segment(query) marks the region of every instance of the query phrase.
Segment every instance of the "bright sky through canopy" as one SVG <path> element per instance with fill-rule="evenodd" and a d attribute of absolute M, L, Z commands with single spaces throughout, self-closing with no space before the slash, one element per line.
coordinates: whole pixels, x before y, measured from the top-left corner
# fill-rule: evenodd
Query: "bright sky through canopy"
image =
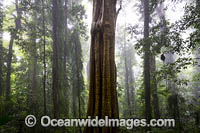
<path fill-rule="evenodd" d="M 166 10 L 166 15 L 167 19 L 169 19 L 172 23 L 180 19 L 180 18 L 183 14 L 184 13 L 184 9 L 185 1 L 179 4 L 176 4 L 176 6 L 168 1 L 164 3 L 168 6 L 167 12 Z M 126 22 L 129 23 L 133 24 L 133 25 L 139 22 L 139 16 L 135 13 L 134 12 L 135 9 L 132 8 L 132 5 L 130 5 L 123 9 L 123 13 L 124 11 L 126 15 Z M 85 5 L 86 9 L 86 12 L 87 16 L 86 23 L 87 23 L 89 27 L 88 27 L 90 30 L 90 27 L 92 19 L 92 6 L 91 2 L 88 2 L 88 0 L 83 0 L 83 2 L 81 2 Z M 121 24 L 124 23 L 124 18 L 125 20 L 124 13 L 123 14 L 121 10 L 121 12 L 118 17 L 117 23 Z M 6 7 L 14 3 L 14 0 L 4 0 L 4 7 Z M 5 33 L 4 31 L 4 37 L 3 35 L 4 40 L 9 40 L 10 36 L 9 33 Z"/>

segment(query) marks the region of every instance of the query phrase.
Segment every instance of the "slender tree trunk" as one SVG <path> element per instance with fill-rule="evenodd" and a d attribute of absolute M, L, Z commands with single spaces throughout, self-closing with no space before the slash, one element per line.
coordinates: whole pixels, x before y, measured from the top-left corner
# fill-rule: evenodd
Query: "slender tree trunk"
<path fill-rule="evenodd" d="M 31 96 L 31 110 L 32 114 L 34 114 L 37 118 L 38 114 L 37 105 L 37 99 L 36 101 L 37 97 L 37 76 L 36 78 L 37 74 L 37 53 L 36 42 L 36 38 L 34 38 L 33 41 L 34 41 L 33 44 L 34 42 L 33 46 L 33 50 L 32 57 L 33 55 L 32 59 L 33 57 L 33 62 L 32 66 L 33 64 L 32 69 L 33 67 L 32 74 L 32 82 L 31 91 L 32 89 L 31 93 L 32 91 Z M 30 130 L 32 133 L 33 133 L 38 129 L 34 127 Z"/>
<path fill-rule="evenodd" d="M 59 41 L 58 38 L 57 32 L 59 32 L 57 26 L 58 17 L 57 15 L 59 14 L 57 10 L 58 10 L 59 6 L 58 5 L 57 0 L 53 0 L 53 10 L 52 8 L 53 16 L 53 69 L 52 67 L 53 75 L 53 86 L 52 84 L 53 92 L 53 97 L 54 113 L 54 117 L 57 118 L 59 114 L 59 101 L 58 99 L 59 95 L 58 97 L 60 86 L 61 88 L 59 81 L 60 83 L 59 78 L 60 76 L 58 70 L 59 72 L 59 51 L 58 53 L 59 49 L 59 45 L 60 45 L 58 41 Z"/>
<path fill-rule="evenodd" d="M 7 61 L 7 68 L 6 83 L 6 101 L 9 101 L 10 99 L 11 83 L 10 79 L 11 75 L 11 68 L 13 53 L 13 44 L 16 37 L 16 35 L 17 33 L 15 32 L 19 30 L 21 26 L 21 9 L 20 9 L 18 4 L 18 0 L 15 0 L 16 10 L 17 11 L 17 15 L 15 19 L 15 29 L 16 31 L 12 32 L 11 33 L 11 38 L 9 44 L 9 49 Z"/>
<path fill-rule="evenodd" d="M 37 76 L 36 78 L 37 72 L 37 48 L 36 44 L 37 46 L 36 39 L 36 22 L 34 25 L 34 28 L 32 32 L 33 33 L 32 37 L 32 41 L 33 45 L 31 53 L 32 53 L 32 63 L 33 61 L 31 68 L 32 66 L 32 84 L 31 91 L 32 89 L 31 93 L 32 97 L 31 95 L 32 99 L 31 97 L 32 101 L 31 106 L 31 110 L 33 110 L 33 114 L 37 113 L 36 108 L 36 95 L 37 91 L 36 93 L 37 85 Z M 36 14 L 34 14 L 34 20 L 38 20 L 36 18 Z"/>
<path fill-rule="evenodd" d="M 32 21 L 33 23 L 33 27 L 30 28 L 30 40 L 31 38 L 32 45 L 30 53 L 31 57 L 30 61 L 31 75 L 32 76 L 31 79 L 32 83 L 30 88 L 31 88 L 30 94 L 31 96 L 31 101 L 30 105 L 31 104 L 30 108 L 32 112 L 32 114 L 36 115 L 36 116 L 38 115 L 37 108 L 37 89 L 38 85 L 37 78 L 38 61 L 37 48 L 37 41 L 36 43 L 37 35 L 37 23 L 38 25 L 37 16 L 37 10 L 35 9 L 33 10 L 33 14 L 32 18 L 33 17 Z M 38 1 L 35 0 L 34 3 L 35 7 L 36 6 L 39 4 Z"/>
<path fill-rule="evenodd" d="M 3 66 L 3 0 L 0 0 L 0 98 L 3 94 L 3 70 L 2 72 Z"/>
<path fill-rule="evenodd" d="M 32 24 L 29 28 L 28 33 L 29 40 L 31 43 L 32 44 L 28 47 L 30 48 L 29 53 L 30 57 L 29 59 L 28 76 L 30 80 L 29 88 L 29 92 L 27 96 L 27 101 L 29 109 L 29 112 L 37 117 L 38 117 L 37 102 L 37 89 L 38 85 L 37 78 L 38 61 L 37 48 L 37 41 L 36 43 L 37 35 L 37 27 L 36 29 L 37 23 L 37 11 L 36 9 L 31 11 L 33 11 L 33 13 L 31 23 Z M 30 129 L 27 129 L 29 133 L 33 133 L 37 132 L 37 128 L 35 127 L 34 127 Z M 38 4 L 35 0 L 33 4 L 36 5 Z"/>
<path fill-rule="evenodd" d="M 78 96 L 78 106 L 79 114 L 79 118 L 83 118 L 81 116 L 82 111 L 81 110 L 81 98 L 80 91 L 79 89 Z M 82 130 L 80 126 L 79 129 L 80 133 L 82 133 Z"/>
<path fill-rule="evenodd" d="M 7 62 L 7 69 L 6 84 L 6 101 L 9 101 L 10 99 L 10 83 L 11 69 L 12 58 L 13 52 L 12 53 L 14 39 L 14 35 L 11 35 L 11 38 L 9 44 L 9 50 Z"/>
<path fill-rule="evenodd" d="M 72 92 L 73 112 L 74 117 L 77 118 L 77 115 L 80 119 L 81 117 L 81 112 L 82 114 L 81 107 L 81 92 L 83 91 L 84 87 L 83 77 L 82 75 L 83 65 L 82 65 L 83 63 L 81 57 L 82 59 L 82 52 L 80 39 L 78 31 L 74 30 L 71 36 L 71 41 L 70 41 L 72 45 L 72 60 Z M 82 132 L 81 127 L 79 127 L 79 132 Z M 78 132 L 78 130 L 73 130 L 76 132 Z"/>
<path fill-rule="evenodd" d="M 66 102 L 65 107 L 66 105 L 65 109 L 66 115 L 68 118 L 69 112 L 69 101 L 68 94 L 69 96 L 69 91 L 68 87 L 69 85 L 67 77 L 67 54 L 68 50 L 67 52 L 68 40 L 68 24 L 67 26 L 68 22 L 67 20 L 68 18 L 68 0 L 65 0 L 64 7 L 65 24 L 64 27 L 65 31 L 64 36 L 65 36 L 64 40 L 65 38 L 64 43 L 64 66 L 63 64 L 64 68 L 64 82 L 65 80 L 64 84 L 65 94 Z"/>
<path fill-rule="evenodd" d="M 129 85 L 129 74 L 128 65 L 127 56 L 126 51 L 127 53 L 126 46 L 126 39 L 124 39 L 124 58 L 125 72 L 125 84 L 126 92 L 128 107 L 128 112 L 130 117 L 132 115 L 130 101 L 130 91 L 129 88 L 130 90 Z"/>
<path fill-rule="evenodd" d="M 130 97 L 131 101 L 130 99 L 131 109 L 131 110 L 133 116 L 136 109 L 136 103 L 135 96 L 135 92 L 134 81 L 135 83 L 134 78 L 134 73 L 132 69 L 132 65 L 130 64 L 132 64 L 132 60 L 130 60 L 128 64 L 129 68 L 129 79 L 130 93 Z"/>
<path fill-rule="evenodd" d="M 125 29 L 124 32 L 124 44 L 123 48 L 124 56 L 124 60 L 125 74 L 125 84 L 126 92 L 128 107 L 128 112 L 130 117 L 132 115 L 130 101 L 130 91 L 129 88 L 130 90 L 129 85 L 129 72 L 128 65 L 127 54 L 127 50 L 126 46 L 127 48 L 126 44 L 127 46 L 126 41 L 126 31 Z M 125 23 L 125 28 L 126 30 L 126 21 Z"/>
<path fill-rule="evenodd" d="M 149 123 L 152 116 L 151 115 L 151 96 L 150 79 L 150 45 L 148 41 L 149 33 L 149 19 L 150 15 L 149 10 L 149 0 L 145 0 L 144 3 L 144 37 L 145 41 L 144 48 L 145 51 L 144 56 L 144 81 L 145 97 L 145 113 L 148 124 Z M 150 128 L 146 128 L 149 130 L 150 130 Z"/>
<path fill-rule="evenodd" d="M 79 114 L 79 118 L 81 118 L 81 112 L 82 114 L 81 107 L 81 97 L 80 90 L 78 90 L 78 106 Z"/>
<path fill-rule="evenodd" d="M 46 34 L 45 19 L 45 13 L 44 0 L 42 0 L 42 20 L 43 34 L 43 101 L 44 111 L 44 115 L 48 114 L 47 113 L 46 100 Z"/>
<path fill-rule="evenodd" d="M 152 101 L 153 109 L 154 117 L 157 119 L 161 118 L 160 117 L 160 115 L 159 102 L 157 88 L 158 90 L 157 86 L 157 82 L 155 73 L 156 71 L 156 62 L 155 55 L 152 54 L 151 57 L 151 71 L 152 77 L 151 75 L 152 79 L 151 78 L 152 82 L 152 85 L 151 83 L 152 89 Z M 162 25 L 160 28 L 161 34 L 161 36 L 163 36 L 165 27 L 165 18 L 164 7 L 164 3 L 161 1 L 159 1 L 160 3 L 156 11 L 159 17 L 160 21 Z M 165 40 L 163 39 L 161 39 L 161 44 L 164 44 L 165 42 Z"/>
<path fill-rule="evenodd" d="M 76 90 L 74 89 L 77 89 L 73 87 L 72 94 L 72 108 L 73 112 L 73 116 L 75 119 L 77 115 L 75 114 L 77 114 L 76 111 L 77 110 L 76 105 L 76 98 L 77 94 L 76 96 Z M 73 86 L 78 86 L 75 84 L 73 84 Z M 73 80 L 75 80 L 74 78 Z"/>
<path fill-rule="evenodd" d="M 125 84 L 126 92 L 128 107 L 128 112 L 130 116 L 132 115 L 130 101 L 130 96 L 129 83 L 129 74 L 128 69 L 126 55 L 125 58 Z"/>
<path fill-rule="evenodd" d="M 91 33 L 91 37 L 90 60 L 90 74 L 89 90 L 90 88 L 89 96 L 87 116 L 91 116 L 93 117 L 97 116 L 100 118 L 105 118 L 106 115 L 110 118 L 119 118 L 118 106 L 116 86 L 116 78 L 115 55 L 115 31 L 117 14 L 116 11 L 116 0 L 93 0 L 93 15 Z M 104 127 L 100 128 L 86 127 L 84 131 L 86 133 L 117 133 L 119 128 L 111 127 Z"/>

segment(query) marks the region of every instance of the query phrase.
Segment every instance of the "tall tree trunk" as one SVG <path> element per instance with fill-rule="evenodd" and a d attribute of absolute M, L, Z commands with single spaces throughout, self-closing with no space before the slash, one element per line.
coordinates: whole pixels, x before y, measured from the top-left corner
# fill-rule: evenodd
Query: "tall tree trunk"
<path fill-rule="evenodd" d="M 124 34 L 124 51 L 123 49 L 124 53 L 124 59 L 125 73 L 125 84 L 126 92 L 128 107 L 128 112 L 130 117 L 132 115 L 130 101 L 130 92 L 129 88 L 130 90 L 129 85 L 129 72 L 128 65 L 127 56 L 126 51 L 127 53 L 126 44 L 126 39 Z"/>
<path fill-rule="evenodd" d="M 28 72 L 28 76 L 30 80 L 29 89 L 29 91 L 27 101 L 29 109 L 29 112 L 37 117 L 38 117 L 39 113 L 38 115 L 37 102 L 37 89 L 38 85 L 37 78 L 38 70 L 37 72 L 38 66 L 38 62 L 37 45 L 37 41 L 36 43 L 37 35 L 37 23 L 38 25 L 37 16 L 37 11 L 38 10 L 34 9 L 31 11 L 33 12 L 32 19 L 30 23 L 33 24 L 29 27 L 28 32 L 29 30 L 28 35 L 30 43 L 31 41 L 29 48 L 29 55 L 30 57 L 28 61 L 29 63 Z M 27 132 L 32 133 L 38 132 L 36 127 L 34 127 L 30 129 L 29 128 Z M 39 3 L 35 1 L 33 2 L 34 6 L 37 6 Z"/>
<path fill-rule="evenodd" d="M 54 117 L 56 118 L 60 116 L 60 109 L 61 111 L 60 105 L 62 101 L 61 100 L 61 91 L 63 88 L 63 77 L 64 79 L 63 71 L 64 65 L 63 67 L 64 49 L 64 21 L 63 6 L 64 4 L 62 0 L 53 0 L 52 17 L 53 15 L 53 61 L 52 72 L 53 82 L 52 86 L 53 94 L 53 102 L 54 108 L 53 106 L 54 112 Z"/>
<path fill-rule="evenodd" d="M 97 116 L 100 118 L 105 118 L 106 115 L 110 118 L 119 118 L 118 106 L 116 86 L 116 75 L 115 56 L 114 51 L 115 53 L 115 31 L 117 14 L 116 11 L 116 0 L 93 0 L 93 15 L 91 31 L 91 38 L 90 59 L 90 63 L 89 90 L 90 88 L 89 96 L 87 116 L 91 116 L 93 117 Z M 114 127 L 104 127 L 100 128 L 86 127 L 84 131 L 86 133 L 114 133 L 118 132 L 118 128 Z"/>
<path fill-rule="evenodd" d="M 76 102 L 76 98 L 77 94 L 76 96 L 76 90 L 74 89 L 77 89 L 73 86 L 77 86 L 74 82 L 73 84 L 72 87 L 73 85 L 72 94 L 72 105 L 73 117 L 76 118 L 77 114 L 76 116 L 77 112 L 76 114 L 77 107 L 76 104 L 77 106 Z M 74 79 L 72 80 L 76 80 L 78 79 Z"/>
<path fill-rule="evenodd" d="M 7 68 L 6 83 L 6 101 L 9 101 L 10 99 L 10 83 L 11 85 L 10 81 L 11 71 L 11 66 L 12 60 L 13 50 L 12 52 L 14 39 L 15 38 L 14 35 L 11 35 L 11 38 L 9 44 L 9 51 L 7 61 Z"/>
<path fill-rule="evenodd" d="M 31 97 L 30 110 L 31 108 L 32 114 L 33 114 L 37 116 L 38 115 L 37 108 L 37 89 L 38 85 L 37 78 L 38 61 L 37 46 L 37 41 L 36 43 L 37 35 L 37 23 L 38 25 L 37 16 L 37 8 L 35 9 L 33 11 L 32 22 L 33 24 L 31 28 L 30 29 L 30 39 L 32 43 L 31 48 L 30 54 L 31 56 L 30 60 L 31 76 L 32 76 L 31 79 L 32 83 L 31 84 L 31 88 L 30 86 L 31 90 L 30 93 Z M 35 0 L 34 3 L 35 6 L 37 7 L 38 3 L 39 5 L 38 1 Z"/>
<path fill-rule="evenodd" d="M 77 115 L 80 119 L 81 117 L 81 92 L 83 91 L 84 87 L 83 77 L 82 73 L 83 67 L 83 63 L 81 57 L 82 59 L 82 52 L 80 39 L 78 31 L 75 29 L 72 34 L 71 37 L 72 49 L 72 60 L 72 92 L 73 112 L 74 118 L 77 118 Z M 80 126 L 79 128 L 79 132 L 82 132 Z M 78 132 L 78 130 L 73 130 L 76 132 Z"/>
<path fill-rule="evenodd" d="M 46 33 L 45 18 L 45 11 L 44 0 L 42 0 L 42 4 L 41 2 L 42 6 L 42 26 L 43 42 L 43 106 L 44 110 L 42 111 L 44 111 L 44 115 L 48 114 L 47 113 L 46 97 L 46 79 L 47 75 L 46 68 Z M 46 132 L 45 128 L 44 131 L 45 132 Z"/>
<path fill-rule="evenodd" d="M 128 67 L 127 52 L 127 48 L 126 44 L 127 46 L 126 41 L 126 21 L 125 23 L 124 38 L 124 44 L 123 48 L 124 56 L 124 60 L 125 74 L 125 82 L 126 94 L 128 106 L 128 109 L 129 117 L 132 115 L 130 101 L 130 92 L 129 88 L 130 90 L 129 85 L 129 71 Z"/>
<path fill-rule="evenodd" d="M 3 94 L 3 69 L 2 71 L 3 67 L 3 0 L 0 0 L 0 98 Z"/>
<path fill-rule="evenodd" d="M 151 86 L 152 90 L 152 101 L 153 109 L 154 117 L 157 119 L 161 118 L 160 117 L 160 115 L 159 102 L 157 88 L 158 90 L 157 86 L 157 82 L 155 73 L 156 71 L 156 62 L 155 55 L 152 54 L 151 57 L 151 71 L 152 77 L 151 75 L 152 79 L 151 78 L 152 82 Z M 157 13 L 159 18 L 162 25 L 160 28 L 161 33 L 161 37 L 164 33 L 165 25 L 165 16 L 164 7 L 164 3 L 160 0 L 158 6 L 156 10 L 156 14 Z M 161 44 L 164 44 L 165 43 L 163 38 L 162 40 L 161 38 Z"/>
<path fill-rule="evenodd" d="M 64 5 L 64 11 L 65 21 L 64 19 L 65 23 L 64 28 L 65 29 L 64 33 L 65 31 L 64 36 L 65 36 L 64 41 L 64 63 L 63 61 L 64 65 L 63 64 L 64 68 L 64 73 L 63 71 L 64 75 L 64 79 L 65 83 L 64 81 L 65 96 L 66 99 L 65 110 L 66 113 L 65 113 L 68 118 L 69 112 L 69 97 L 68 99 L 69 91 L 69 85 L 67 77 L 67 52 L 68 52 L 70 51 L 67 51 L 68 41 L 68 24 L 67 26 L 68 22 L 67 20 L 68 18 L 68 0 L 65 0 Z"/>
<path fill-rule="evenodd" d="M 150 45 L 148 41 L 149 33 L 149 20 L 150 16 L 149 7 L 149 0 L 145 0 L 144 3 L 144 41 L 145 39 L 144 48 L 145 52 L 144 53 L 144 82 L 145 98 L 145 113 L 148 124 L 149 123 L 151 118 L 151 96 L 150 79 Z M 150 130 L 150 128 L 146 128 L 149 130 Z"/>
<path fill-rule="evenodd" d="M 128 69 L 126 55 L 125 56 L 125 84 L 126 92 L 128 107 L 128 112 L 130 117 L 132 115 L 130 101 L 130 91 L 129 88 L 130 90 L 129 85 L 129 71 L 128 73 L 129 70 Z"/>
<path fill-rule="evenodd" d="M 13 32 L 11 32 L 11 38 L 9 44 L 9 49 L 7 61 L 7 68 L 6 83 L 6 101 L 9 101 L 10 99 L 11 83 L 10 79 L 11 75 L 11 68 L 13 53 L 13 44 L 16 37 L 16 35 L 21 26 L 21 9 L 19 7 L 18 0 L 15 0 L 15 4 L 17 13 L 17 15 L 15 19 L 15 31 Z"/>
<path fill-rule="evenodd" d="M 33 50 L 32 57 L 33 55 L 32 59 L 33 63 L 32 66 L 33 64 L 32 69 L 33 67 L 32 72 L 32 82 L 31 91 L 32 89 L 31 93 L 32 91 L 31 96 L 32 94 L 31 101 L 31 109 L 32 115 L 33 113 L 36 117 L 40 114 L 38 114 L 37 103 L 37 85 L 38 87 L 37 82 L 37 53 L 36 42 L 36 38 L 33 38 L 33 44 L 34 42 L 33 46 Z M 32 131 L 33 133 L 38 129 L 34 127 L 31 129 L 31 133 Z"/>
<path fill-rule="evenodd" d="M 32 57 L 31 56 L 32 60 L 31 66 L 32 68 L 32 80 L 31 93 L 32 97 L 31 95 L 32 99 L 31 97 L 32 102 L 31 105 L 31 110 L 33 110 L 33 114 L 37 113 L 36 108 L 36 95 L 37 91 L 36 93 L 37 83 L 37 76 L 36 78 L 37 72 L 37 48 L 36 44 L 37 46 L 36 39 L 36 22 L 34 22 L 34 28 L 33 28 L 31 37 L 32 39 L 32 49 L 31 53 Z M 34 13 L 34 19 L 33 21 L 37 20 L 36 17 L 36 13 Z"/>

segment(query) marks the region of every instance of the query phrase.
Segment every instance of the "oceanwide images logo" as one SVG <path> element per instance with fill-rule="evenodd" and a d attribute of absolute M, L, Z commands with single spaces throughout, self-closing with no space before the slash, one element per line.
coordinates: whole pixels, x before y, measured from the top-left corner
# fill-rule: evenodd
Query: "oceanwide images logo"
<path fill-rule="evenodd" d="M 151 118 L 150 123 L 147 123 L 146 119 L 109 119 L 106 115 L 104 119 L 99 119 L 97 115 L 95 118 L 90 117 L 92 116 L 88 116 L 88 118 L 84 119 L 52 119 L 48 116 L 42 116 L 40 120 L 40 122 L 41 126 L 46 127 L 86 127 L 125 127 L 128 129 L 132 129 L 135 127 L 175 127 L 175 120 L 173 119 L 152 119 Z M 36 119 L 34 115 L 28 115 L 25 119 L 25 123 L 28 127 L 32 127 L 35 126 L 36 122 Z"/>

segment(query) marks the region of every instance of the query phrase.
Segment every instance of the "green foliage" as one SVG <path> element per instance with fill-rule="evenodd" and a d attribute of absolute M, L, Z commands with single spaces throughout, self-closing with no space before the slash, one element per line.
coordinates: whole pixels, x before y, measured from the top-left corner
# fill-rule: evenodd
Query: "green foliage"
<path fill-rule="evenodd" d="M 194 4 L 186 5 L 185 9 L 185 13 L 182 21 L 181 22 L 181 27 L 184 31 L 184 29 L 193 28 L 194 30 L 194 32 L 190 34 L 190 39 L 189 37 L 190 41 L 189 41 L 190 43 L 189 48 L 193 48 L 194 49 L 199 47 L 200 39 L 200 20 L 199 22 L 200 14 L 200 10 L 198 5 L 196 5 L 193 3 Z"/>
<path fill-rule="evenodd" d="M 72 6 L 69 10 L 69 17 L 70 21 L 69 24 L 72 24 L 74 29 L 78 30 L 79 34 L 86 40 L 88 39 L 88 36 L 85 31 L 86 31 L 87 27 L 87 26 L 84 21 L 84 20 L 86 17 L 85 13 L 86 15 L 86 13 L 83 5 L 77 4 L 72 4 Z"/>
<path fill-rule="evenodd" d="M 160 128 L 153 128 L 151 132 L 179 132 L 184 129 L 184 132 L 198 132 L 198 128 L 196 124 L 196 117 L 198 112 L 200 112 L 199 81 L 200 75 L 198 65 L 199 65 L 198 58 L 199 53 L 198 49 L 200 45 L 200 6 L 194 3 L 190 3 L 185 6 L 185 14 L 181 20 L 173 24 L 163 18 L 159 23 L 154 23 L 153 19 L 156 19 L 155 11 L 159 4 L 165 0 L 150 0 L 150 12 L 152 15 L 152 25 L 150 29 L 150 36 L 145 40 L 141 38 L 142 32 L 140 32 L 143 28 L 140 23 L 126 27 L 120 25 L 116 34 L 117 87 L 119 107 L 119 118 L 145 118 L 145 99 L 143 78 L 143 74 L 137 71 L 143 67 L 141 61 L 137 59 L 136 53 L 142 56 L 145 50 L 143 46 L 147 42 L 150 44 L 151 54 L 156 57 L 156 66 L 157 70 L 151 74 L 156 76 L 160 110 L 162 118 L 174 118 L 173 114 L 179 115 L 178 123 L 182 129 L 178 129 Z M 3 75 L 0 75 L 3 80 L 3 94 L 0 98 L 0 132 L 19 132 L 19 128 L 26 115 L 31 113 L 39 117 L 44 115 L 42 83 L 43 79 L 43 41 L 42 8 L 41 1 L 23 0 L 19 0 L 21 11 L 22 9 L 22 26 L 20 30 L 16 30 L 15 24 L 14 20 L 16 16 L 15 5 L 13 4 L 6 8 L 2 8 L 3 24 L 1 19 L 0 24 L 2 23 L 4 32 L 12 35 L 16 34 L 13 50 L 13 56 L 11 80 L 11 101 L 5 101 L 7 61 L 8 45 L 9 41 L 3 40 L 3 47 L 1 53 Z M 62 112 L 61 116 L 65 118 L 74 118 L 73 106 L 76 111 L 76 117 L 86 117 L 86 112 L 89 92 L 87 75 L 85 70 L 88 59 L 89 47 L 87 46 L 89 37 L 87 32 L 88 27 L 85 20 L 87 18 L 86 14 L 86 10 L 83 5 L 76 1 L 70 1 L 67 5 L 67 24 L 65 28 L 66 34 L 60 32 L 60 38 L 65 39 L 66 51 L 66 81 L 65 79 L 66 86 L 62 88 L 60 98 L 62 108 Z M 44 0 L 45 15 L 46 41 L 46 55 L 47 77 L 46 81 L 47 109 L 47 115 L 53 116 L 52 89 L 52 57 L 53 53 L 52 44 L 52 16 L 51 1 Z M 129 83 L 130 86 L 134 86 L 135 90 L 131 102 L 135 101 L 133 117 L 128 114 L 129 108 L 127 102 L 127 96 L 125 84 L 125 56 L 128 63 L 129 67 L 135 74 L 134 83 Z M 171 54 L 175 59 L 169 63 L 160 61 L 161 54 L 166 55 Z M 143 128 L 138 128 L 131 130 L 120 128 L 121 132 L 145 132 Z M 66 128 L 67 132 L 78 132 L 79 128 L 71 127 L 73 128 Z M 188 38 L 183 38 L 184 32 L 188 32 L 188 29 L 192 31 Z M 36 74 L 36 83 L 34 87 L 33 83 L 33 75 Z M 23 132 L 29 131 L 29 129 L 22 127 Z M 75 97 L 75 101 L 73 104 L 73 93 Z M 178 114 L 172 110 L 179 110 Z M 38 131 L 42 128 L 37 126 Z M 34 74 L 34 68 L 36 68 L 36 72 Z M 177 101 L 178 109 L 175 104 Z M 77 113 L 79 109 L 81 114 Z M 135 43 L 134 39 L 138 40 Z M 126 42 L 126 49 L 124 44 Z M 141 4 L 137 8 L 142 6 Z M 142 11 L 141 7 L 139 10 Z"/>

